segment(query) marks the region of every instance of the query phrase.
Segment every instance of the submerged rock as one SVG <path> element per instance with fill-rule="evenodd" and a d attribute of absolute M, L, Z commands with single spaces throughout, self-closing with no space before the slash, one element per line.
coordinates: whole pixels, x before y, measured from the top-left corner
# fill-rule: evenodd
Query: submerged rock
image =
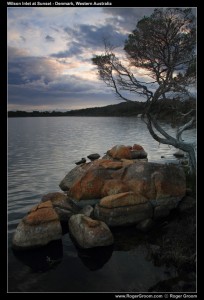
<path fill-rule="evenodd" d="M 30 249 L 43 246 L 47 244 L 51 241 L 61 239 L 62 235 L 62 231 L 58 215 L 53 208 L 51 201 L 47 201 L 40 204 L 31 209 L 27 216 L 22 219 L 18 225 L 14 234 L 12 242 L 12 247 L 19 250 Z"/>
<path fill-rule="evenodd" d="M 113 236 L 110 230 L 107 225 L 103 222 L 96 220 L 94 220 L 82 214 L 77 214 L 73 216 L 72 216 L 69 221 L 69 230 L 71 234 L 74 238 L 79 246 L 83 248 L 91 248 L 111 245 L 114 241 Z"/>

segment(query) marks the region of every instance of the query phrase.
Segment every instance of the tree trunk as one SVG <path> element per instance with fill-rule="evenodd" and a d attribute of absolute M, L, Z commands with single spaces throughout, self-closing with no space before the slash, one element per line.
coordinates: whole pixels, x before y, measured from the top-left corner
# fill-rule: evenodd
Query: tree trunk
<path fill-rule="evenodd" d="M 160 143 L 174 146 L 176 148 L 188 153 L 189 157 L 190 172 L 192 173 L 196 173 L 196 158 L 194 145 L 190 143 L 186 143 L 181 140 L 181 135 L 184 130 L 183 129 L 181 133 L 180 130 L 176 138 L 175 138 L 171 136 L 166 132 L 163 129 L 157 122 L 154 118 L 154 117 L 148 113 L 146 114 L 147 120 L 145 122 L 150 133 L 153 138 Z M 155 132 L 158 131 L 163 137 L 157 136 L 159 135 Z M 184 125 L 183 128 L 185 127 Z"/>

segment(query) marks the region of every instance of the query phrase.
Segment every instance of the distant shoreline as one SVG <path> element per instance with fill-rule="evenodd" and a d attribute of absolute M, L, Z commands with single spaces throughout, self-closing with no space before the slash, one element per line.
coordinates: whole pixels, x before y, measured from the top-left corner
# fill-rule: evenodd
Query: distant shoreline
<path fill-rule="evenodd" d="M 102 107 L 95 107 L 73 110 L 64 112 L 56 111 L 34 111 L 30 112 L 24 111 L 8 111 L 8 118 L 17 117 L 63 117 L 67 116 L 68 117 L 72 116 L 81 117 L 139 117 L 143 113 L 145 106 L 145 102 L 140 102 L 136 101 L 134 102 L 123 102 L 116 104 L 106 106 Z M 157 114 L 158 110 L 160 111 L 159 115 L 159 119 L 167 121 L 172 121 L 172 116 L 176 116 L 177 111 L 184 113 L 186 113 L 192 109 L 192 108 L 196 110 L 196 103 L 195 99 L 191 99 L 184 101 L 174 100 L 168 99 L 164 101 L 158 102 L 154 109 L 153 113 Z"/>
<path fill-rule="evenodd" d="M 104 117 L 109 116 L 113 117 L 114 116 L 136 116 L 139 114 L 141 114 L 144 108 L 144 103 L 140 102 L 135 102 L 129 103 L 123 102 L 114 105 L 110 105 L 102 107 L 95 107 L 80 109 L 72 110 L 64 112 L 56 111 L 48 112 L 50 111 L 35 111 L 31 112 L 21 111 L 9 111 L 8 113 L 8 117 L 30 117 L 28 116 L 37 117 L 42 117 L 59 116 L 92 116 L 97 117 L 95 116 L 100 116 Z"/>

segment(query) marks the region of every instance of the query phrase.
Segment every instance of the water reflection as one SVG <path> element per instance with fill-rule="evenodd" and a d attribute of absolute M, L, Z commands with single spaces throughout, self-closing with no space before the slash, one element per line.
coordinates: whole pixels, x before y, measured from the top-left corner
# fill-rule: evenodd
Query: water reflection
<path fill-rule="evenodd" d="M 109 260 L 111 258 L 113 251 L 114 248 L 113 245 L 108 246 L 91 248 L 87 249 L 80 248 L 73 239 L 70 234 L 70 239 L 71 239 L 76 249 L 78 256 L 84 265 L 91 271 L 95 271 L 102 268 Z"/>
<path fill-rule="evenodd" d="M 63 255 L 63 247 L 61 239 L 56 241 L 51 242 L 47 245 L 41 248 L 32 250 L 20 251 L 12 250 L 15 257 L 26 265 L 30 267 L 31 268 L 33 272 L 45 272 L 49 270 L 50 269 L 54 268 L 61 262 Z"/>
<path fill-rule="evenodd" d="M 78 255 L 78 256 L 86 267 L 90 270 L 93 271 L 95 271 L 102 268 L 109 260 L 111 258 L 113 251 L 113 246 L 106 246 L 104 247 L 100 247 L 89 249 L 77 249 Z"/>

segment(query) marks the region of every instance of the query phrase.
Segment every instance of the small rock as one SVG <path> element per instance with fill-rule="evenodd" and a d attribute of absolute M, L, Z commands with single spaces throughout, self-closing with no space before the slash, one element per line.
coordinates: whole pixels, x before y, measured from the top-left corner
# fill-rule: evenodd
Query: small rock
<path fill-rule="evenodd" d="M 93 153 L 95 154 L 91 154 L 86 157 L 88 158 L 92 161 L 96 160 L 100 158 L 100 155 L 97 153 Z"/>
<path fill-rule="evenodd" d="M 132 150 L 139 150 L 140 151 L 145 149 L 141 146 L 142 145 L 137 144 L 135 144 L 132 146 Z"/>
<path fill-rule="evenodd" d="M 79 165 L 86 163 L 86 159 L 84 158 L 82 158 L 82 159 L 74 164 Z"/>
<path fill-rule="evenodd" d="M 178 151 L 173 154 L 173 155 L 178 158 L 184 157 L 185 153 L 181 150 Z"/>
<path fill-rule="evenodd" d="M 147 153 L 143 150 L 131 150 L 130 152 L 132 160 L 133 159 L 142 159 L 147 158 Z"/>

